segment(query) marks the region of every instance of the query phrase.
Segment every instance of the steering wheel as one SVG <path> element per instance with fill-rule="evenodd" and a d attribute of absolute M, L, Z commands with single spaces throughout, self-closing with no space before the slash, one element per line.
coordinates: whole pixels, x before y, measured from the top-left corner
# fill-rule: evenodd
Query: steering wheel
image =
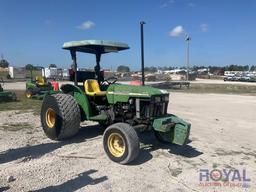
<path fill-rule="evenodd" d="M 118 79 L 115 77 L 110 77 L 106 79 L 102 82 L 102 85 L 108 84 L 106 85 L 114 84 Z"/>

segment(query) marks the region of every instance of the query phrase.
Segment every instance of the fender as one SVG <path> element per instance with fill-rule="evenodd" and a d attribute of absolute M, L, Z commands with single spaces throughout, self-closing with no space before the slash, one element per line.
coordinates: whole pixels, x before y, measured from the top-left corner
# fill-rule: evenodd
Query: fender
<path fill-rule="evenodd" d="M 76 101 L 79 105 L 82 114 L 82 120 L 89 120 L 89 119 L 92 115 L 92 113 L 88 99 L 84 92 L 78 87 L 74 85 L 70 84 L 66 84 L 61 86 L 61 90 L 66 94 L 70 94 L 73 95 Z"/>

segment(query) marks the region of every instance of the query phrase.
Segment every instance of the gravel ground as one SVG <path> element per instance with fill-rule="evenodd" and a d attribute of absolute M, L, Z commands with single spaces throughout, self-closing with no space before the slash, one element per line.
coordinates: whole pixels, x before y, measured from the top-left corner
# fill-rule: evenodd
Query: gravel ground
<path fill-rule="evenodd" d="M 181 147 L 159 144 L 151 133 L 145 133 L 140 136 L 142 141 L 140 154 L 137 160 L 130 165 L 119 165 L 109 160 L 104 152 L 102 144 L 102 131 L 97 125 L 90 122 L 84 122 L 78 135 L 69 141 L 61 142 L 52 141 L 44 136 L 40 123 L 40 117 L 35 115 L 30 111 L 0 111 L 0 191 L 41 191 L 45 192 L 52 191 L 175 191 L 252 191 L 256 189 L 256 115 L 256 96 L 247 96 L 216 94 L 196 94 L 172 93 L 168 111 L 177 115 L 192 123 L 191 141 L 187 146 Z M 246 183 L 251 186 L 246 190 L 240 186 L 200 186 L 199 175 L 201 169 L 215 169 L 233 171 L 230 175 L 237 169 L 241 175 L 244 168 L 246 172 L 246 177 L 252 180 Z M 230 184 L 242 184 L 236 180 Z"/>

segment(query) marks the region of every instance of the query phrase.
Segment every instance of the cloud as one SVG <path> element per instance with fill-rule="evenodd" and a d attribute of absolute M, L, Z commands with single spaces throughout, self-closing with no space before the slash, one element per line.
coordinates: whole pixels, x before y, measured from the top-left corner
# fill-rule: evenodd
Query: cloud
<path fill-rule="evenodd" d="M 77 28 L 84 30 L 87 30 L 93 28 L 95 25 L 95 23 L 91 21 L 87 20 L 89 21 L 86 21 L 79 25 Z"/>
<path fill-rule="evenodd" d="M 175 0 L 168 0 L 170 1 L 165 1 L 167 2 L 162 3 L 160 7 L 163 8 L 167 7 L 171 4 L 175 3 Z"/>
<path fill-rule="evenodd" d="M 197 5 L 193 3 L 191 3 L 186 4 L 190 7 L 195 7 Z"/>
<path fill-rule="evenodd" d="M 45 26 L 46 25 L 49 25 L 53 22 L 51 20 L 47 19 L 45 20 L 44 21 Z"/>
<path fill-rule="evenodd" d="M 169 5 L 167 3 L 163 3 L 163 5 L 162 3 L 160 7 L 163 8 L 167 7 Z"/>
<path fill-rule="evenodd" d="M 208 25 L 206 24 L 201 24 L 200 26 L 201 32 L 207 32 L 208 30 Z"/>
<path fill-rule="evenodd" d="M 170 36 L 174 37 L 178 37 L 185 33 L 185 31 L 183 27 L 184 26 L 179 25 L 179 26 L 174 27 L 169 33 Z"/>

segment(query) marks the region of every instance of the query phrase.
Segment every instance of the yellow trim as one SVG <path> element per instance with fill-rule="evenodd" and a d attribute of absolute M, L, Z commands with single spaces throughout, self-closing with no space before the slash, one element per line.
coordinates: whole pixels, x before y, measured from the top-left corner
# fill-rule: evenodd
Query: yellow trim
<path fill-rule="evenodd" d="M 45 78 L 42 76 L 36 76 L 36 80 L 37 84 L 41 86 L 46 85 Z"/>
<path fill-rule="evenodd" d="M 84 82 L 84 87 L 86 95 L 91 96 L 104 96 L 106 95 L 106 91 L 102 91 L 101 92 L 100 87 L 97 80 L 93 79 L 89 79 Z"/>
<path fill-rule="evenodd" d="M 107 145 L 108 143 L 108 148 L 111 154 L 116 157 L 120 157 L 124 154 L 126 146 L 125 145 L 124 138 L 118 133 L 111 133 L 108 138 Z"/>
<path fill-rule="evenodd" d="M 48 108 L 45 114 L 45 117 L 47 125 L 49 128 L 53 128 L 55 124 L 56 120 L 56 115 L 55 111 L 51 108 Z"/>

